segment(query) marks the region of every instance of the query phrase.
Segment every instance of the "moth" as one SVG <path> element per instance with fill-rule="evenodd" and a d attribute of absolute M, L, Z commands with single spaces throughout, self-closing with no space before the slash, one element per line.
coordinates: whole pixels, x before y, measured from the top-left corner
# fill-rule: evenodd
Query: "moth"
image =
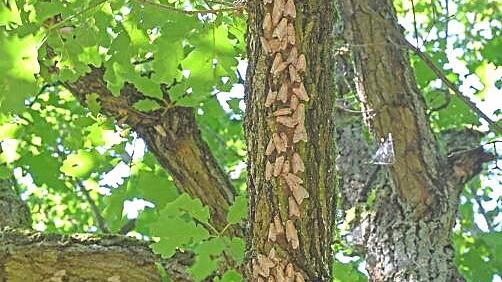
<path fill-rule="evenodd" d="M 288 83 L 284 82 L 281 86 L 278 93 L 277 98 L 278 99 L 282 101 L 284 103 L 286 103 L 288 98 L 288 91 L 289 87 Z"/>
<path fill-rule="evenodd" d="M 282 173 L 283 175 L 287 175 L 290 171 L 290 164 L 289 160 L 286 160 L 283 165 Z"/>
<path fill-rule="evenodd" d="M 285 8 L 285 4 L 284 0 L 274 0 L 274 4 L 272 12 L 272 21 L 274 25 L 277 25 L 281 19 Z"/>
<path fill-rule="evenodd" d="M 273 138 L 271 138 L 267 146 L 265 153 L 265 155 L 270 156 L 272 154 L 275 149 Z"/>
<path fill-rule="evenodd" d="M 270 259 L 275 262 L 277 263 L 279 260 L 276 255 L 276 252 L 274 247 L 272 247 L 270 251 L 268 256 L 269 258 Z"/>
<path fill-rule="evenodd" d="M 296 109 L 299 104 L 299 100 L 297 96 L 293 94 L 294 95 L 291 95 L 290 105 L 290 109 L 294 111 L 295 109 L 296 111 Z"/>
<path fill-rule="evenodd" d="M 274 223 L 270 223 L 268 236 L 268 240 L 272 242 L 275 242 L 277 239 L 277 232 L 275 226 L 275 224 Z"/>
<path fill-rule="evenodd" d="M 290 220 L 289 219 L 286 223 L 286 237 L 287 241 L 291 243 L 293 248 L 293 249 L 297 249 L 299 246 L 299 241 L 297 231 L 295 227 L 293 222 Z M 288 270 L 286 272 L 288 277 L 289 275 L 290 277 Z"/>
<path fill-rule="evenodd" d="M 293 91 L 298 97 L 300 99 L 307 102 L 309 101 L 309 95 L 308 97 L 307 92 L 303 83 L 304 82 L 301 82 L 298 88 L 293 88 Z M 298 68 L 297 69 L 298 71 Z"/>
<path fill-rule="evenodd" d="M 299 72 L 305 72 L 306 70 L 306 59 L 304 54 L 301 54 L 298 58 L 298 59 L 295 64 L 296 68 L 298 71 Z"/>
<path fill-rule="evenodd" d="M 295 275 L 295 271 L 293 265 L 291 263 L 287 263 L 289 264 L 286 267 L 286 275 L 287 279 L 293 279 Z M 293 280 L 289 280 L 287 281 L 291 281 Z"/>
<path fill-rule="evenodd" d="M 296 43 L 296 36 L 294 27 L 292 23 L 289 23 L 287 26 L 287 38 L 288 42 L 292 45 L 295 45 Z"/>
<path fill-rule="evenodd" d="M 307 141 L 307 133 L 305 127 L 303 123 L 300 123 L 295 129 L 293 136 L 293 143 L 297 143 L 300 141 L 308 142 Z"/>
<path fill-rule="evenodd" d="M 296 8 L 294 2 L 294 0 L 288 0 L 285 4 L 285 10 L 284 12 L 285 16 L 290 16 L 292 18 L 296 18 Z"/>
<path fill-rule="evenodd" d="M 288 185 L 288 186 L 292 188 L 293 187 L 298 186 L 303 183 L 303 180 L 299 177 L 292 173 L 289 173 L 285 178 Z"/>
<path fill-rule="evenodd" d="M 273 175 L 276 177 L 279 176 L 282 170 L 285 159 L 285 157 L 283 156 L 279 156 L 281 157 L 276 158 L 275 163 Z"/>
<path fill-rule="evenodd" d="M 274 76 L 278 76 L 278 74 L 284 70 L 287 66 L 287 65 L 282 59 L 282 55 L 279 53 L 277 53 L 275 57 L 270 71 Z"/>
<path fill-rule="evenodd" d="M 280 40 L 276 39 L 271 39 L 268 43 L 270 47 L 271 52 L 274 53 L 279 52 L 281 50 L 282 46 L 282 42 Z"/>
<path fill-rule="evenodd" d="M 283 139 L 281 138 L 279 134 L 275 133 L 273 135 L 273 141 L 276 149 L 278 153 L 287 151 L 286 150 L 286 145 L 288 144 L 285 144 Z"/>
<path fill-rule="evenodd" d="M 292 118 L 299 123 L 303 123 L 305 119 L 305 105 L 303 104 L 299 104 L 297 107 L 295 112 L 293 113 Z"/>
<path fill-rule="evenodd" d="M 263 23 L 263 30 L 264 30 L 266 35 L 270 35 L 270 34 L 272 31 L 273 26 L 272 25 L 272 15 L 271 17 L 270 13 L 267 13 L 264 18 Z"/>
<path fill-rule="evenodd" d="M 276 214 L 274 218 L 274 222 L 276 234 L 280 236 L 281 235 L 285 232 L 284 231 L 283 227 L 282 222 L 278 214 Z"/>
<path fill-rule="evenodd" d="M 268 39 L 266 39 L 262 36 L 261 35 L 260 39 L 262 46 L 262 47 L 267 54 L 271 53 L 271 47 L 267 40 Z"/>
<path fill-rule="evenodd" d="M 288 196 L 288 203 L 289 217 L 292 218 L 296 217 L 300 217 L 300 212 L 299 207 L 294 198 L 290 196 L 289 198 Z"/>
<path fill-rule="evenodd" d="M 276 119 L 277 122 L 287 127 L 291 128 L 295 127 L 296 123 L 297 125 L 298 123 L 296 120 L 289 116 L 278 116 Z"/>
<path fill-rule="evenodd" d="M 384 140 L 380 145 L 377 151 L 373 157 L 373 162 L 374 164 L 383 165 L 390 165 L 394 163 L 395 155 L 394 151 L 394 147 L 391 133 L 389 133 L 387 139 Z"/>
<path fill-rule="evenodd" d="M 281 41 L 286 38 L 289 34 L 287 19 L 286 18 L 282 18 L 282 19 L 277 26 L 274 31 L 272 35 L 274 38 L 278 38 Z"/>
<path fill-rule="evenodd" d="M 275 277 L 277 282 L 281 281 L 281 282 L 286 280 L 283 268 L 279 265 L 278 264 L 275 268 Z"/>
<path fill-rule="evenodd" d="M 265 103 L 265 107 L 269 107 L 273 104 L 276 99 L 277 95 L 277 92 L 275 91 L 269 90 L 268 94 L 267 95 Z"/>
<path fill-rule="evenodd" d="M 298 57 L 298 52 L 297 48 L 293 46 L 290 51 L 289 55 L 288 56 L 287 62 L 292 64 L 296 64 Z"/>
<path fill-rule="evenodd" d="M 273 0 L 264 0 L 264 4 L 266 5 L 273 2 Z"/>
<path fill-rule="evenodd" d="M 292 164 L 292 169 L 293 173 L 304 172 L 305 168 L 304 163 L 299 154 L 298 153 L 294 153 L 291 160 Z"/>
<path fill-rule="evenodd" d="M 300 272 L 297 272 L 295 278 L 296 279 L 295 282 L 305 282 L 305 280 L 303 276 Z"/>
<path fill-rule="evenodd" d="M 259 274 L 265 277 L 271 276 L 270 275 L 270 268 L 274 267 L 275 265 L 269 258 L 263 255 L 259 254 L 258 254 L 257 258 L 258 266 L 258 270 Z"/>
<path fill-rule="evenodd" d="M 301 79 L 297 72 L 295 67 L 294 67 L 293 64 L 289 65 L 289 70 L 290 80 L 293 82 L 300 82 L 301 80 Z"/>
<path fill-rule="evenodd" d="M 286 134 L 287 133 L 281 132 L 279 135 L 285 148 L 284 151 L 285 152 L 288 146 L 288 138 Z"/>
<path fill-rule="evenodd" d="M 292 113 L 293 111 L 289 108 L 282 108 L 278 110 L 273 113 L 274 116 L 279 116 L 288 115 Z"/>
<path fill-rule="evenodd" d="M 295 199 L 299 206 L 300 206 L 305 198 L 309 198 L 309 195 L 305 188 L 304 188 L 300 185 L 296 185 L 298 186 L 291 187 L 292 192 Z"/>
<path fill-rule="evenodd" d="M 265 169 L 265 178 L 267 181 L 271 180 L 273 173 L 274 167 L 271 162 L 267 160 L 266 166 Z"/>

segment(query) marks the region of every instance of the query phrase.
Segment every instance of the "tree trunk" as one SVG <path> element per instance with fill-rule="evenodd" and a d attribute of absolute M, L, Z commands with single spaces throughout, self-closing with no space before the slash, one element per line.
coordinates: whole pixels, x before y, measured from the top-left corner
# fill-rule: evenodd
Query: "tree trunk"
<path fill-rule="evenodd" d="M 245 128 L 246 132 L 248 156 L 249 225 L 247 232 L 247 271 L 248 281 L 262 281 L 273 277 L 279 282 L 284 277 L 295 277 L 299 281 L 331 281 L 332 241 L 335 205 L 335 195 L 336 175 L 334 169 L 335 146 L 334 139 L 333 37 L 334 7 L 330 1 L 292 1 L 276 0 L 270 1 L 254 0 L 248 2 L 248 53 L 249 63 L 247 77 Z"/>
<path fill-rule="evenodd" d="M 367 267 L 371 281 L 462 281 L 453 262 L 453 251 L 450 238 L 457 211 L 460 192 L 464 184 L 483 160 L 483 156 L 473 163 L 459 162 L 455 165 L 453 159 L 448 159 L 440 154 L 425 112 L 425 104 L 416 83 L 405 48 L 404 37 L 398 25 L 391 0 L 338 0 L 338 7 L 346 40 L 351 48 L 355 67 L 355 80 L 358 95 L 363 107 L 364 117 L 377 141 L 392 135 L 394 157 L 388 160 L 389 164 L 376 169 L 362 170 L 363 177 L 345 174 L 341 193 L 347 199 L 351 188 L 377 189 L 377 197 L 370 211 L 362 220 L 354 235 L 366 254 Z M 348 153 L 340 157 L 351 161 L 340 160 L 339 164 L 360 164 L 369 160 L 368 149 L 352 156 Z M 339 137 L 345 133 L 339 130 Z M 341 173 L 351 169 L 346 167 Z M 459 167 L 467 169 L 464 173 Z M 381 169 L 383 174 L 376 174 Z"/>

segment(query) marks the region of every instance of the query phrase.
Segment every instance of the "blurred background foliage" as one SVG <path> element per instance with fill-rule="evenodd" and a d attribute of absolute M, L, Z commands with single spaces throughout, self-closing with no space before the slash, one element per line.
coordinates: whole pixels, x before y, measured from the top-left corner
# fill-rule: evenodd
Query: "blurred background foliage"
<path fill-rule="evenodd" d="M 229 224 L 241 224 L 246 217 L 245 178 L 245 144 L 243 133 L 245 58 L 245 15 L 238 9 L 229 12 L 195 13 L 185 11 L 226 9 L 234 5 L 225 1 L 75 0 L 1 0 L 0 8 L 0 178 L 15 177 L 19 194 L 30 206 L 35 230 L 66 233 L 83 232 L 123 233 L 152 242 L 152 249 L 165 257 L 171 257 L 177 248 L 195 251 L 196 260 L 190 272 L 198 281 L 212 276 L 215 281 L 239 281 L 241 277 L 237 270 L 243 259 L 244 239 L 210 234 L 209 211 L 198 200 L 177 192 L 170 177 L 131 129 L 101 114 L 95 95 L 87 95 L 88 108 L 83 108 L 58 81 L 73 81 L 89 70 L 89 64 L 106 67 L 105 80 L 115 96 L 125 81 L 133 82 L 147 97 L 134 105 L 136 109 L 146 112 L 159 108 L 158 99 L 163 98 L 158 84 L 169 85 L 172 104 L 196 108 L 198 124 L 215 157 L 230 176 L 240 195 L 228 214 Z M 500 3 L 488 0 L 396 0 L 395 7 L 408 39 L 445 71 L 446 76 L 495 120 L 499 120 L 502 82 L 502 48 Z M 493 162 L 464 188 L 453 240 L 456 252 L 456 263 L 468 281 L 502 281 L 502 214 L 502 181 L 500 168 Z M 413 54 L 411 60 L 415 69 L 419 87 L 423 91 L 433 129 L 442 143 L 444 134 L 467 128 L 479 129 L 485 133 L 481 140 L 475 139 L 466 149 L 489 143 L 500 138 L 435 76 L 426 64 Z M 346 227 L 342 226 L 336 236 L 334 272 L 338 281 L 367 281 L 364 271 L 364 262 L 345 240 Z M 232 258 L 231 268 L 222 269 L 220 261 Z M 485 145 L 486 150 L 496 150 L 496 145 Z M 169 226 L 178 226 L 175 233 Z"/>

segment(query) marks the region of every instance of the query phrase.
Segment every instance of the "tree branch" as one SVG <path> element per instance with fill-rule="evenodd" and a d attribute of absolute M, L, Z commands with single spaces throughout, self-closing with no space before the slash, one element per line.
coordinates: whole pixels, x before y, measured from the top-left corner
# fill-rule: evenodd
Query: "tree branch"
<path fill-rule="evenodd" d="M 156 157 L 159 162 L 171 175 L 178 189 L 189 194 L 190 196 L 200 198 L 203 204 L 208 206 L 211 212 L 211 224 L 221 231 L 227 225 L 226 216 L 228 209 L 234 198 L 235 191 L 227 176 L 217 163 L 207 144 L 203 139 L 195 119 L 193 108 L 166 106 L 153 112 L 145 113 L 136 110 L 132 105 L 146 96 L 140 92 L 131 83 L 125 83 L 118 97 L 112 95 L 103 78 L 105 70 L 101 68 L 91 67 L 91 71 L 74 82 L 63 82 L 64 86 L 69 89 L 82 104 L 86 105 L 86 95 L 93 93 L 98 94 L 102 112 L 115 118 L 119 124 L 127 124 L 137 132 L 140 137 L 144 139 L 149 149 Z M 234 232 L 241 233 L 236 227 L 232 227 Z"/>
<path fill-rule="evenodd" d="M 86 234 L 74 235 L 43 234 L 38 232 L 24 231 L 13 229 L 0 230 L 0 278 L 4 281 L 138 281 L 153 282 L 162 280 L 158 270 L 159 265 L 165 268 L 172 281 L 192 281 L 186 269 L 194 261 L 191 253 L 178 253 L 168 261 L 161 261 L 159 257 L 151 252 L 146 242 L 140 241 L 122 236 L 98 236 Z"/>

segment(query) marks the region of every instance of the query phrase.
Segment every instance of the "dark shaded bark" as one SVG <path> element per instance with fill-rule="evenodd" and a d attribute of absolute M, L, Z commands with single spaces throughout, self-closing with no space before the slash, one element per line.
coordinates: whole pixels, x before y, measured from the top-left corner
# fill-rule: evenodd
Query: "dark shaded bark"
<path fill-rule="evenodd" d="M 395 157 L 392 164 L 380 167 L 381 174 L 373 176 L 374 169 L 364 170 L 362 176 L 353 177 L 348 173 L 341 189 L 351 189 L 352 182 L 367 189 L 377 189 L 376 199 L 368 214 L 359 223 L 353 235 L 366 255 L 367 267 L 371 281 L 463 281 L 453 262 L 453 251 L 450 238 L 458 207 L 459 195 L 464 183 L 480 170 L 482 163 L 493 157 L 479 150 L 475 152 L 463 152 L 462 157 L 452 155 L 449 159 L 440 154 L 436 141 L 429 127 L 422 95 L 417 87 L 404 42 L 404 38 L 395 16 L 391 1 L 385 0 L 338 0 L 338 7 L 345 39 L 351 49 L 354 63 L 356 90 L 363 107 L 364 118 L 377 141 L 391 134 L 394 142 Z M 367 149 L 361 154 L 355 154 L 355 163 L 368 162 L 372 149 Z M 465 156 L 476 154 L 475 160 L 468 162 Z M 348 153 L 340 158 L 353 158 Z M 346 199 L 351 192 L 342 192 Z M 339 138 L 345 132 L 339 130 Z M 339 163 L 347 163 L 342 159 Z"/>
<path fill-rule="evenodd" d="M 295 272 L 300 273 L 306 281 L 331 281 L 332 243 L 334 218 L 336 177 L 334 167 L 335 150 L 333 117 L 334 113 L 333 62 L 333 35 L 334 9 L 331 1 L 295 1 L 297 14 L 295 21 L 289 16 L 289 21 L 294 23 L 298 53 L 306 56 L 306 71 L 301 79 L 311 100 L 304 103 L 306 109 L 305 122 L 307 141 L 295 143 L 291 141 L 291 130 L 276 123 L 273 111 L 286 107 L 292 98 L 291 87 L 288 93 L 288 101 L 280 103 L 278 98 L 271 107 L 265 107 L 266 97 L 270 90 L 277 91 L 283 83 L 293 83 L 288 76 L 288 69 L 274 78 L 271 71 L 275 53 L 267 53 L 260 41 L 260 37 L 265 36 L 263 26 L 265 13 L 271 11 L 276 0 L 266 5 L 260 0 L 248 1 L 248 53 L 249 63 L 247 76 L 246 105 L 246 115 L 245 122 L 248 156 L 249 225 L 247 232 L 247 272 L 248 280 L 264 279 L 273 276 L 278 282 L 286 264 L 291 264 Z M 301 157 L 305 165 L 305 173 L 297 174 L 303 181 L 303 185 L 310 195 L 299 206 L 300 213 L 299 217 L 291 216 L 291 188 L 283 179 L 283 175 L 267 180 L 266 171 L 267 161 L 272 162 L 283 156 L 289 161 L 293 152 L 297 152 Z M 275 241 L 270 239 L 269 234 L 276 216 L 281 226 L 287 225 L 287 221 L 291 220 L 298 232 L 299 246 L 295 248 L 283 233 L 278 233 Z M 287 135 L 288 145 L 284 153 L 278 153 L 278 149 L 270 156 L 266 156 L 266 148 L 274 133 L 282 132 Z M 265 266 L 259 263 L 268 261 L 262 257 L 270 256 L 271 249 L 275 251 L 277 260 L 272 259 L 274 266 Z M 293 47 L 289 46 L 280 52 L 285 59 Z"/>
<path fill-rule="evenodd" d="M 28 207 L 26 203 L 21 200 L 19 196 L 14 189 L 15 185 L 13 179 L 0 179 L 0 230 L 5 227 L 9 226 L 15 228 L 30 228 L 32 221 L 30 212 Z"/>
<path fill-rule="evenodd" d="M 102 111 L 106 114 L 115 118 L 121 123 L 127 124 L 137 132 L 145 141 L 149 149 L 156 157 L 159 162 L 170 174 L 179 190 L 187 193 L 192 197 L 201 199 L 202 203 L 210 208 L 211 214 L 211 222 L 218 230 L 222 230 L 227 224 L 226 215 L 229 207 L 233 200 L 235 192 L 227 176 L 219 166 L 201 135 L 200 131 L 196 123 L 193 109 L 182 107 L 168 107 L 149 113 L 142 113 L 132 107 L 134 103 L 146 96 L 139 92 L 132 84 L 126 83 L 122 89 L 119 97 L 114 97 L 111 93 L 103 79 L 104 69 L 98 68 L 92 68 L 91 72 L 81 77 L 75 82 L 67 82 L 63 84 L 85 105 L 86 94 L 98 93 Z M 168 102 L 168 93 L 164 86 L 158 86 L 165 91 L 166 104 Z M 236 228 L 231 226 L 230 230 L 236 234 L 241 232 Z"/>

